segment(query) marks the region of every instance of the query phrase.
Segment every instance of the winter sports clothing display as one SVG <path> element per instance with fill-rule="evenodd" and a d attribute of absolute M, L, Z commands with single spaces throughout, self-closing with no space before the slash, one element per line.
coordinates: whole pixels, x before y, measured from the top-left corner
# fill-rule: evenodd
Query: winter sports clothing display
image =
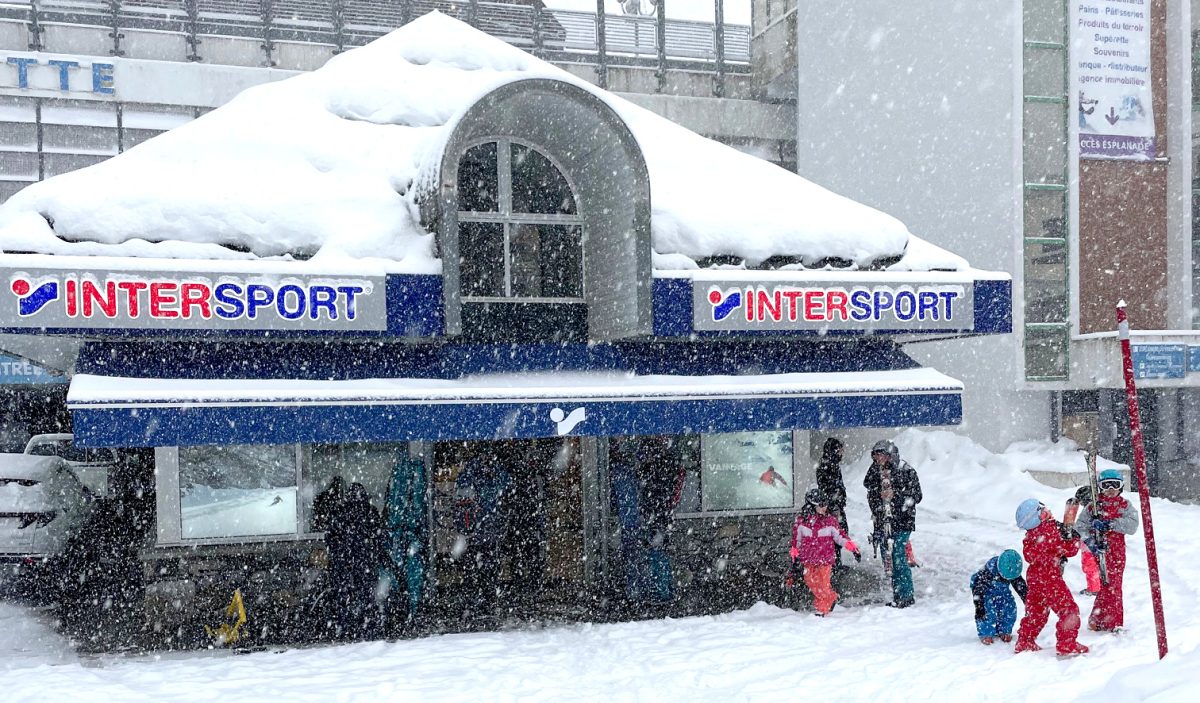
<path fill-rule="evenodd" d="M 872 465 L 868 468 L 863 485 L 867 489 L 868 503 L 872 513 L 874 528 L 871 540 L 883 560 L 885 573 L 890 574 L 893 602 L 896 607 L 906 607 L 914 603 L 912 573 L 907 556 L 906 544 L 915 526 L 916 505 L 920 503 L 923 497 L 918 475 L 913 467 L 900 459 L 899 450 L 892 441 L 882 440 L 872 448 Z"/>
<path fill-rule="evenodd" d="M 1086 648 L 1078 644 L 1076 640 L 1080 625 L 1079 611 L 1072 594 L 1062 577 L 1062 567 L 1066 560 L 1080 550 L 1080 540 L 1074 530 L 1057 522 L 1049 511 L 1032 499 L 1021 504 L 1026 511 L 1031 501 L 1041 508 L 1038 515 L 1040 523 L 1028 529 L 1023 541 L 1023 554 L 1028 566 L 1026 577 L 1027 581 L 1026 612 L 1020 623 L 1015 652 L 1037 651 L 1036 638 L 1048 621 L 1050 611 L 1058 616 L 1056 630 L 1057 651 L 1061 656 L 1086 652 Z M 1018 509 L 1018 522 L 1028 524 L 1028 514 Z"/>
<path fill-rule="evenodd" d="M 1007 642 L 1011 636 L 1018 612 L 1012 590 L 1025 602 L 1027 595 L 1027 584 L 1021 576 L 1022 562 L 1020 555 L 1014 550 L 1009 549 L 988 560 L 984 567 L 971 576 L 970 581 L 978 637 L 985 644 L 990 644 L 996 636 Z"/>
<path fill-rule="evenodd" d="M 841 545 L 861 559 L 861 553 L 857 546 L 841 529 L 836 517 L 828 513 L 824 502 L 812 501 L 817 507 L 815 512 L 798 516 L 793 525 L 790 552 L 794 564 L 799 563 L 803 568 L 803 578 L 814 598 L 814 607 L 818 614 L 827 614 L 838 597 L 830 583 L 832 568 L 835 561 L 834 545 Z"/>
<path fill-rule="evenodd" d="M 1101 485 L 1104 485 L 1104 475 L 1110 472 L 1117 474 L 1115 487 L 1110 476 L 1108 488 L 1102 491 L 1096 506 L 1089 506 L 1081 510 L 1074 527 L 1087 542 L 1103 545 L 1103 553 L 1107 570 L 1107 583 L 1102 583 L 1098 590 L 1088 622 L 1089 629 L 1096 631 L 1113 631 L 1123 626 L 1123 575 L 1126 563 L 1126 536 L 1137 533 L 1140 514 L 1135 506 L 1118 493 L 1121 487 L 1119 474 L 1111 470 L 1101 473 Z"/>

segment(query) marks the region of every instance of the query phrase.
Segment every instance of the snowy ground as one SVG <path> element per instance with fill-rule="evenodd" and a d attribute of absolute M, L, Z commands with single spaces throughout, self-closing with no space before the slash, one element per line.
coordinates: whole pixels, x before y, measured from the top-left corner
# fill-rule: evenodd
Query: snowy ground
<path fill-rule="evenodd" d="M 897 438 L 904 457 L 918 467 L 925 492 L 914 542 L 923 567 L 917 570 L 918 604 L 905 612 L 878 606 L 836 609 L 826 620 L 761 604 L 745 611 L 711 617 L 442 636 L 392 643 L 382 642 L 242 655 L 221 652 L 79 657 L 33 611 L 0 603 L 0 669 L 5 701 L 86 700 L 163 701 L 186 700 L 254 701 L 557 700 L 690 701 L 795 700 L 813 694 L 827 700 L 1084 701 L 1195 701 L 1200 694 L 1200 540 L 1195 539 L 1200 507 L 1153 501 L 1171 655 L 1158 662 L 1142 536 L 1132 539 L 1126 582 L 1128 632 L 1118 636 L 1083 633 L 1081 640 L 1093 649 L 1088 656 L 1060 661 L 1052 653 L 1053 619 L 1039 641 L 1050 650 L 1016 656 L 1005 646 L 983 647 L 975 638 L 966 581 L 971 572 L 1004 547 L 1019 547 L 1020 534 L 1011 516 L 1021 498 L 1038 497 L 1060 513 L 1070 491 L 1041 488 L 1015 465 L 1029 450 L 996 456 L 950 433 L 906 431 Z M 864 460 L 847 469 L 852 529 L 861 540 L 867 519 L 861 486 Z M 1076 559 L 1068 566 L 1068 581 L 1077 590 L 1084 584 Z M 1078 596 L 1085 618 L 1090 598 Z"/>

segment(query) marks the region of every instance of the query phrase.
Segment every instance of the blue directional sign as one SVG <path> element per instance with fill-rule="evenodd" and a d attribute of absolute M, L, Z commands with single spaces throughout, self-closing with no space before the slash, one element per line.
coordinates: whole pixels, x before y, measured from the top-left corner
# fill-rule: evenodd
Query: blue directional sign
<path fill-rule="evenodd" d="M 1140 344 L 1131 346 L 1131 351 L 1135 378 L 1142 379 L 1181 379 L 1185 377 L 1187 368 L 1188 354 L 1187 346 L 1182 344 Z"/>

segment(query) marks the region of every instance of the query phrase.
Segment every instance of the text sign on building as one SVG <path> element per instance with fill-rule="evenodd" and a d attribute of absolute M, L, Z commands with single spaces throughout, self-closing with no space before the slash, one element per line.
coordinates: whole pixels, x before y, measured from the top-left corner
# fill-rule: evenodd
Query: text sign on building
<path fill-rule="evenodd" d="M 0 88 L 15 88 L 23 90 L 56 90 L 62 92 L 86 92 L 101 95 L 115 95 L 114 64 L 109 62 L 32 54 L 8 55 L 0 54 Z"/>
<path fill-rule="evenodd" d="M 851 330 L 969 330 L 974 325 L 973 288 L 968 284 L 916 284 L 875 282 L 823 281 L 818 283 L 733 281 L 720 283 L 695 281 L 693 285 L 693 322 L 696 330 L 715 331 L 811 330 L 816 331 Z"/>
<path fill-rule="evenodd" d="M 66 378 L 61 375 L 51 374 L 44 369 L 24 359 L 0 353 L 0 385 L 31 385 L 62 384 L 66 383 Z"/>
<path fill-rule="evenodd" d="M 1152 98 L 1150 0 L 1079 0 L 1072 3 L 1071 44 L 1071 57 L 1077 103 L 1078 134 L 1081 158 L 1154 159 L 1157 151 Z"/>
<path fill-rule="evenodd" d="M 208 272 L 26 269 L 11 269 L 4 278 L 0 294 L 0 329 L 99 329 L 321 331 L 357 332 L 386 330 L 387 324 L 386 287 L 382 276 L 328 276 Z"/>
<path fill-rule="evenodd" d="M 1187 346 L 1180 344 L 1136 344 L 1131 346 L 1131 354 L 1135 378 L 1142 379 L 1181 379 L 1185 377 L 1187 365 Z"/>

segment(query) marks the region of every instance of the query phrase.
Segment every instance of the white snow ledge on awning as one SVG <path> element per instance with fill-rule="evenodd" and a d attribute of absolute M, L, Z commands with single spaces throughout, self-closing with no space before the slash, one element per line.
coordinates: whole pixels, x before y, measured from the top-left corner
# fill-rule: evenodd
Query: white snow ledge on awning
<path fill-rule="evenodd" d="M 886 371 L 697 376 L 639 375 L 620 372 L 540 372 L 466 376 L 460 379 L 371 379 L 334 381 L 282 379 L 158 379 L 76 375 L 71 382 L 67 403 L 70 409 L 261 405 L 441 404 L 619 400 L 728 399 L 862 395 L 894 395 L 962 393 L 963 383 L 929 367 Z"/>

